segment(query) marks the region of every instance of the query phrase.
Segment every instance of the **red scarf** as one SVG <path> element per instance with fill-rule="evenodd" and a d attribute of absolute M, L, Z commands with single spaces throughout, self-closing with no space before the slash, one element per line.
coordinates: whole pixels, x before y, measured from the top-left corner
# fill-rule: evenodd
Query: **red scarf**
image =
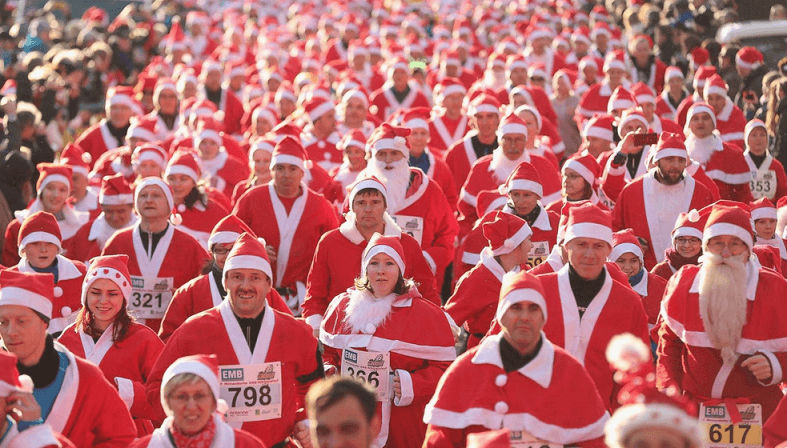
<path fill-rule="evenodd" d="M 673 248 L 668 248 L 665 252 L 665 256 L 671 266 L 676 270 L 680 269 L 684 265 L 699 265 L 699 258 L 702 254 L 702 250 L 696 255 L 694 257 L 688 258 L 682 256 Z"/>
<path fill-rule="evenodd" d="M 180 429 L 175 426 L 174 421 L 170 429 L 170 432 L 177 448 L 209 448 L 212 443 L 217 431 L 216 425 L 214 420 L 211 416 L 211 418 L 204 428 L 197 434 L 192 436 L 188 436 L 182 433 Z"/>

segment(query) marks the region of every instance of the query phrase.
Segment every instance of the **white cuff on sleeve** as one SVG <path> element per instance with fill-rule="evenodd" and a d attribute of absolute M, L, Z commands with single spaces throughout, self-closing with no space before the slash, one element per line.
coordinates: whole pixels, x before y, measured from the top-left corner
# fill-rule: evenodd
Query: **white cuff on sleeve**
<path fill-rule="evenodd" d="M 124 402 L 130 411 L 134 401 L 134 386 L 133 382 L 129 379 L 119 377 L 115 377 L 115 381 L 118 387 L 118 391 L 121 398 Z"/>
<path fill-rule="evenodd" d="M 33 426 L 21 432 L 10 441 L 8 448 L 22 448 L 52 446 L 60 446 L 54 435 L 51 427 L 47 424 L 43 424 Z"/>
<path fill-rule="evenodd" d="M 765 350 L 761 350 L 756 353 L 761 354 L 765 356 L 769 361 L 771 365 L 772 369 L 772 376 L 771 380 L 768 384 L 758 381 L 764 386 L 770 386 L 781 383 L 783 374 L 781 366 L 778 359 L 772 352 Z"/>
<path fill-rule="evenodd" d="M 423 255 L 427 262 L 430 268 L 433 275 L 437 274 L 436 273 L 436 264 L 433 259 L 426 251 L 422 251 Z"/>
<path fill-rule="evenodd" d="M 315 330 L 319 330 L 323 319 L 323 315 L 319 314 L 314 314 L 316 315 L 312 315 L 305 318 L 305 322 L 309 325 Z"/>
<path fill-rule="evenodd" d="M 407 406 L 411 404 L 414 398 L 414 392 L 412 378 L 409 372 L 401 369 L 396 369 L 396 373 L 397 373 L 400 379 L 401 385 L 401 397 L 397 399 L 396 397 L 394 400 L 394 404 L 400 407 Z"/>

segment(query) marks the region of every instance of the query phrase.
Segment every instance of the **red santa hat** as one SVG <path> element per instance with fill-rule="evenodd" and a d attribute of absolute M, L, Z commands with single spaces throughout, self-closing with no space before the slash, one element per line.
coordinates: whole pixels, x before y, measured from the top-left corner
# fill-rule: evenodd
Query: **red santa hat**
<path fill-rule="evenodd" d="M 506 195 L 515 190 L 520 190 L 529 191 L 535 194 L 540 198 L 543 197 L 543 189 L 538 171 L 534 166 L 526 162 L 522 162 L 514 169 L 505 182 L 498 190 L 499 194 Z"/>
<path fill-rule="evenodd" d="M 167 152 L 158 145 L 151 143 L 146 143 L 141 145 L 140 145 L 135 148 L 131 159 L 133 168 L 136 169 L 142 162 L 150 160 L 156 163 L 161 169 L 165 169 L 168 161 Z"/>
<path fill-rule="evenodd" d="M 25 218 L 21 225 L 17 239 L 19 256 L 23 257 L 23 252 L 27 244 L 38 242 L 44 242 L 53 244 L 57 246 L 59 253 L 63 251 L 61 243 L 62 239 L 60 227 L 54 215 L 44 211 L 38 211 Z"/>
<path fill-rule="evenodd" d="M 438 85 L 439 97 L 440 99 L 444 98 L 449 95 L 456 94 L 466 95 L 467 90 L 460 80 L 456 78 L 450 77 L 445 77 Z"/>
<path fill-rule="evenodd" d="M 20 392 L 32 393 L 34 386 L 31 378 L 26 375 L 19 375 L 17 367 L 18 357 L 12 353 L 4 351 L 0 351 L 0 397 L 7 397 L 13 393 Z"/>
<path fill-rule="evenodd" d="M 291 83 L 287 81 L 281 83 L 275 94 L 274 101 L 278 103 L 282 100 L 289 100 L 293 102 L 297 100 L 294 93 L 293 87 Z"/>
<path fill-rule="evenodd" d="M 530 43 L 534 40 L 541 38 L 545 38 L 552 39 L 553 33 L 549 28 L 542 26 L 533 28 L 529 33 L 528 40 Z"/>
<path fill-rule="evenodd" d="M 703 92 L 703 98 L 707 101 L 710 94 L 717 94 L 726 97 L 728 91 L 728 87 L 726 83 L 720 75 L 714 74 L 707 79 Z"/>
<path fill-rule="evenodd" d="M 602 172 L 600 166 L 594 157 L 590 154 L 568 159 L 564 164 L 561 171 L 564 176 L 566 169 L 571 169 L 577 172 L 591 187 L 595 189 L 600 180 Z"/>
<path fill-rule="evenodd" d="M 736 54 L 736 64 L 741 68 L 754 70 L 763 64 L 763 54 L 754 47 L 747 46 L 740 49 Z"/>
<path fill-rule="evenodd" d="M 627 108 L 629 109 L 624 110 L 618 122 L 617 129 L 619 134 L 621 130 L 626 124 L 633 122 L 637 122 L 641 124 L 646 130 L 650 126 L 642 111 L 639 107 Z"/>
<path fill-rule="evenodd" d="M 415 129 L 429 129 L 428 121 L 430 120 L 431 110 L 430 108 L 422 107 L 412 108 L 403 114 L 403 126 L 412 130 Z"/>
<path fill-rule="evenodd" d="M 644 255 L 640 243 L 633 230 L 629 228 L 614 233 L 613 236 L 612 250 L 608 258 L 609 261 L 616 261 L 621 256 L 627 253 L 633 253 L 638 257 L 641 263 L 644 263 Z"/>
<path fill-rule="evenodd" d="M 156 119 L 150 119 L 147 118 L 139 120 L 133 118 L 126 134 L 126 139 L 137 138 L 146 142 L 150 142 L 156 140 L 155 127 L 157 123 Z"/>
<path fill-rule="evenodd" d="M 534 107 L 529 104 L 523 104 L 517 108 L 514 112 L 515 116 L 522 117 L 525 112 L 530 112 L 535 118 L 537 126 L 537 130 L 541 132 L 542 126 L 542 118 L 541 114 L 538 109 Z M 528 94 L 529 97 L 529 91 Z"/>
<path fill-rule="evenodd" d="M 621 50 L 616 50 L 607 54 L 604 60 L 603 70 L 606 72 L 613 68 L 617 68 L 625 71 L 628 70 L 628 66 L 626 62 L 626 55 L 625 51 Z"/>
<path fill-rule="evenodd" d="M 703 231 L 703 247 L 706 247 L 709 240 L 714 237 L 719 236 L 733 236 L 740 239 L 750 248 L 752 247 L 754 238 L 752 226 L 751 215 L 747 209 L 727 203 L 727 204 L 714 203 Z"/>
<path fill-rule="evenodd" d="M 259 119 L 262 118 L 268 122 L 272 128 L 277 125 L 279 121 L 277 117 L 277 112 L 269 107 L 264 106 L 260 105 L 261 106 L 256 107 L 252 113 L 252 123 L 256 124 Z"/>
<path fill-rule="evenodd" d="M 579 71 L 582 72 L 586 69 L 585 68 L 591 67 L 598 71 L 603 67 L 603 60 L 599 58 L 595 57 L 591 55 L 587 55 L 580 59 L 578 66 Z"/>
<path fill-rule="evenodd" d="M 144 179 L 135 187 L 134 194 L 134 198 L 135 210 L 138 202 L 140 192 L 147 187 L 152 186 L 156 186 L 162 190 L 168 202 L 168 209 L 172 210 L 174 207 L 174 200 L 172 190 L 169 185 L 164 182 L 161 178 L 155 177 L 149 177 Z M 135 211 L 139 214 L 139 210 Z"/>
<path fill-rule="evenodd" d="M 715 128 L 717 125 L 716 116 L 714 111 L 712 107 L 707 103 L 703 101 L 692 103 L 692 105 L 687 112 L 686 123 L 685 127 L 688 129 L 691 119 L 696 115 L 702 113 L 708 113 L 711 117 Z"/>
<path fill-rule="evenodd" d="M 63 165 L 51 163 L 40 163 L 36 166 L 39 173 L 39 178 L 37 182 L 36 188 L 40 193 L 50 182 L 60 182 L 66 185 L 70 193 L 72 186 L 72 167 L 68 165 Z"/>
<path fill-rule="evenodd" d="M 568 217 L 564 239 L 564 245 L 576 238 L 588 238 L 597 239 L 612 244 L 612 220 L 610 212 L 606 211 L 591 203 L 587 202 L 579 206 L 573 207 L 568 211 Z"/>
<path fill-rule="evenodd" d="M 509 114 L 500 122 L 497 133 L 498 137 L 501 138 L 506 135 L 515 134 L 523 134 L 526 139 L 528 135 L 527 126 L 524 120 L 515 114 Z"/>
<path fill-rule="evenodd" d="M 348 199 L 348 203 L 351 209 L 355 198 L 360 191 L 367 189 L 374 189 L 380 192 L 385 200 L 386 208 L 389 201 L 385 185 L 377 178 L 373 176 L 372 176 L 359 179 L 351 185 Z"/>
<path fill-rule="evenodd" d="M 85 177 L 89 177 L 89 169 L 90 171 L 89 163 L 91 160 L 90 154 L 84 152 L 80 146 L 70 142 L 62 151 L 60 157 L 60 164 L 71 166 L 73 173 L 79 173 Z"/>
<path fill-rule="evenodd" d="M 704 227 L 707 219 L 707 213 L 703 216 L 698 210 L 694 209 L 687 213 L 681 212 L 671 233 L 672 244 L 674 244 L 677 237 L 694 237 L 702 240 Z M 710 207 L 705 207 L 709 210 L 710 210 Z"/>
<path fill-rule="evenodd" d="M 761 120 L 756 118 L 746 123 L 744 134 L 744 142 L 746 142 L 748 147 L 748 139 L 751 132 L 756 128 L 762 128 L 767 131 L 765 123 Z"/>
<path fill-rule="evenodd" d="M 589 46 L 591 45 L 590 34 L 590 30 L 585 26 L 579 26 L 573 30 L 571 36 L 571 40 L 573 43 L 580 42 L 584 43 Z"/>
<path fill-rule="evenodd" d="M 751 203 L 750 202 L 750 207 L 751 217 L 753 221 L 760 219 L 777 219 L 777 210 L 775 206 L 767 197 L 763 197 Z"/>
<path fill-rule="evenodd" d="M 27 307 L 51 320 L 52 315 L 54 296 L 54 276 L 50 273 L 22 272 L 14 270 L 5 270 L 0 273 L 0 306 L 9 305 L 15 305 Z"/>
<path fill-rule="evenodd" d="M 99 279 L 108 279 L 115 283 L 121 291 L 125 300 L 130 297 L 132 290 L 131 277 L 128 268 L 128 264 L 129 256 L 124 254 L 119 255 L 109 255 L 96 257 L 90 260 L 90 266 L 83 280 L 82 289 L 81 302 L 83 306 L 87 307 L 87 293 L 94 282 Z"/>
<path fill-rule="evenodd" d="M 331 100 L 319 97 L 314 97 L 304 105 L 304 109 L 312 123 L 321 117 L 329 113 L 335 113 L 335 106 Z"/>
<path fill-rule="evenodd" d="M 519 54 L 514 54 L 508 56 L 506 63 L 506 67 L 509 72 L 515 69 L 520 68 L 527 70 L 528 65 L 523 55 Z"/>
<path fill-rule="evenodd" d="M 509 307 L 517 303 L 526 302 L 534 303 L 540 307 L 545 321 L 547 320 L 547 309 L 544 290 L 540 280 L 535 276 L 525 271 L 506 273 L 503 278 L 495 317 L 499 323 Z"/>
<path fill-rule="evenodd" d="M 124 105 L 129 107 L 135 115 L 143 115 L 143 111 L 138 102 L 134 99 L 135 93 L 132 87 L 122 86 L 113 86 L 108 89 L 106 97 L 106 113 L 109 114 L 109 111 L 112 105 Z"/>
<path fill-rule="evenodd" d="M 174 79 L 166 77 L 167 78 L 160 78 L 156 83 L 154 91 L 154 102 L 157 102 L 159 97 L 162 92 L 166 90 L 170 90 L 177 94 L 177 87 Z"/>
<path fill-rule="evenodd" d="M 511 448 L 510 434 L 510 430 L 504 428 L 497 430 L 480 432 L 467 435 L 466 448 Z"/>
<path fill-rule="evenodd" d="M 353 129 L 344 135 L 337 145 L 337 148 L 343 151 L 349 147 L 353 146 L 365 149 L 366 143 L 366 137 L 361 129 Z"/>
<path fill-rule="evenodd" d="M 695 90 L 705 86 L 706 80 L 716 73 L 716 68 L 713 66 L 703 66 L 696 70 L 693 82 L 693 86 Z"/>
<path fill-rule="evenodd" d="M 476 205 L 477 216 L 483 216 L 492 211 L 501 209 L 508 203 L 508 198 L 506 195 L 502 195 L 496 190 L 483 190 L 478 193 Z"/>
<path fill-rule="evenodd" d="M 688 159 L 688 155 L 684 140 L 682 135 L 668 132 L 662 132 L 659 138 L 655 153 L 653 157 L 653 161 L 656 162 L 662 158 L 674 156 Z"/>
<path fill-rule="evenodd" d="M 471 117 L 478 113 L 484 113 L 488 112 L 500 115 L 501 104 L 494 96 L 487 94 L 481 94 L 474 99 L 471 103 L 468 112 Z"/>
<path fill-rule="evenodd" d="M 405 269 L 405 261 L 404 251 L 398 237 L 388 236 L 384 236 L 378 233 L 374 233 L 362 255 L 362 265 L 361 274 L 366 275 L 368 264 L 375 255 L 383 253 L 391 257 L 400 269 L 400 275 L 404 275 Z"/>
<path fill-rule="evenodd" d="M 217 106 L 211 101 L 206 99 L 197 99 L 192 105 L 190 113 L 191 117 L 204 117 L 208 116 L 212 117 L 218 110 Z"/>
<path fill-rule="evenodd" d="M 306 172 L 310 164 L 307 153 L 306 152 L 298 139 L 288 135 L 278 142 L 275 147 L 271 158 L 270 167 L 273 167 L 278 164 L 288 164 L 295 165 L 303 171 Z"/>
<path fill-rule="evenodd" d="M 522 219 L 512 214 L 501 211 L 496 211 L 491 218 L 493 219 L 482 224 L 482 231 L 485 238 L 488 242 L 493 255 L 497 256 L 509 253 L 518 247 L 524 240 L 532 235 L 532 231 L 528 224 Z"/>
<path fill-rule="evenodd" d="M 543 62 L 537 62 L 532 64 L 528 69 L 528 78 L 541 78 L 546 80 L 550 78 L 549 74 L 547 73 L 546 66 Z"/>
<path fill-rule="evenodd" d="M 175 174 L 180 174 L 185 175 L 192 179 L 195 184 L 201 179 L 202 171 L 199 160 L 199 158 L 195 152 L 190 150 L 177 150 L 166 166 L 165 174 L 165 178 L 170 175 Z"/>
<path fill-rule="evenodd" d="M 605 444 L 611 448 L 624 448 L 632 434 L 643 429 L 659 429 L 681 436 L 686 442 L 686 446 L 701 446 L 700 426 L 695 416 L 697 412 L 696 405 L 672 386 L 661 392 L 656 386 L 656 377 L 649 347 L 640 339 L 628 333 L 613 337 L 606 351 L 606 357 L 616 372 L 614 376 L 622 386 L 617 398 L 620 406 L 605 425 Z"/>
<path fill-rule="evenodd" d="M 613 133 L 614 116 L 603 114 L 596 114 L 588 121 L 583 131 L 583 138 L 592 137 L 599 137 L 612 143 L 614 138 Z"/>
<path fill-rule="evenodd" d="M 685 77 L 682 71 L 679 67 L 675 66 L 670 66 L 666 68 L 664 77 L 665 85 L 673 78 L 685 79 Z"/>
<path fill-rule="evenodd" d="M 646 84 L 642 82 L 639 82 L 631 86 L 631 92 L 634 96 L 635 100 L 638 104 L 649 103 L 655 103 L 656 99 L 653 90 Z"/>
<path fill-rule="evenodd" d="M 351 89 L 346 91 L 342 97 L 342 104 L 348 104 L 349 100 L 355 98 L 361 100 L 366 107 L 370 106 L 369 105 L 369 100 L 366 94 L 362 90 L 358 89 Z"/>
<path fill-rule="evenodd" d="M 409 66 L 408 62 L 405 58 L 400 56 L 393 59 L 389 63 L 386 71 L 388 79 L 392 79 L 394 72 L 399 69 L 404 70 L 409 73 Z M 456 60 L 458 66 L 458 56 Z"/>
<path fill-rule="evenodd" d="M 688 56 L 688 58 L 692 64 L 692 68 L 696 71 L 697 68 L 706 64 L 710 58 L 710 54 L 707 49 L 698 46 L 691 50 Z"/>
<path fill-rule="evenodd" d="M 623 86 L 618 86 L 613 92 L 607 104 L 607 112 L 611 114 L 615 109 L 627 109 L 635 107 L 638 105 L 635 97 Z"/>
<path fill-rule="evenodd" d="M 371 153 L 372 157 L 381 149 L 393 149 L 402 152 L 405 156 L 409 156 L 409 144 L 405 138 L 412 132 L 407 128 L 393 126 L 387 123 L 384 123 L 377 127 L 369 139 L 367 145 L 367 151 Z"/>
<path fill-rule="evenodd" d="M 130 184 L 120 172 L 112 176 L 106 176 L 102 178 L 100 191 L 98 197 L 98 203 L 102 205 L 124 205 L 133 204 L 133 193 Z"/>
<path fill-rule="evenodd" d="M 223 141 L 221 135 L 223 128 L 221 124 L 211 116 L 207 116 L 200 119 L 197 131 L 194 136 L 194 149 L 198 149 L 203 140 L 208 140 L 213 142 L 222 147 Z"/>
<path fill-rule="evenodd" d="M 226 244 L 235 243 L 241 234 L 246 233 L 254 236 L 254 232 L 242 221 L 234 215 L 230 214 L 219 221 L 214 227 L 208 240 L 208 247 L 211 248 L 216 244 Z"/>
<path fill-rule="evenodd" d="M 591 32 L 590 35 L 594 41 L 599 34 L 603 34 L 607 36 L 607 37 L 611 37 L 612 33 L 610 29 L 608 24 L 602 21 L 600 21 L 595 23 Z"/>
<path fill-rule="evenodd" d="M 272 269 L 267 254 L 264 241 L 255 237 L 253 233 L 247 233 L 243 232 L 237 239 L 231 251 L 227 256 L 223 270 L 224 278 L 229 271 L 235 269 L 251 269 L 258 270 L 266 274 L 272 280 Z"/>
<path fill-rule="evenodd" d="M 275 147 L 276 142 L 270 139 L 259 137 L 251 142 L 249 150 L 249 161 L 253 163 L 254 154 L 258 151 L 264 151 L 272 155 Z"/>
<path fill-rule="evenodd" d="M 204 380 L 209 387 L 215 399 L 219 402 L 219 365 L 218 360 L 215 354 L 201 354 L 182 357 L 171 364 L 166 370 L 162 378 L 160 394 L 162 403 L 166 403 L 166 398 L 164 395 L 167 383 L 179 374 L 188 373 L 195 375 Z"/>

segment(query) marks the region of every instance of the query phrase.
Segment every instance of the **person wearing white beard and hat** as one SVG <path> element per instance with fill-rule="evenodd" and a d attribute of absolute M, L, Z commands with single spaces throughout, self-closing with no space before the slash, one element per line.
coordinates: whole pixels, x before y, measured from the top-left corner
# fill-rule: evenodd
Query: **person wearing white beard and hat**
<path fill-rule="evenodd" d="M 592 447 L 603 447 L 604 426 L 609 419 L 606 402 L 599 395 L 588 372 L 572 354 L 550 341 L 545 327 L 554 314 L 560 314 L 560 310 L 548 306 L 549 299 L 540 279 L 526 272 L 506 273 L 503 279 L 495 315 L 502 327 L 501 333 L 484 339 L 480 344 L 459 357 L 443 375 L 433 398 L 426 407 L 424 419 L 428 426 L 424 448 L 463 448 L 470 434 L 503 428 L 510 431 L 511 439 L 540 446 L 552 444 Z M 581 412 L 566 412 L 570 409 L 581 409 Z"/>
<path fill-rule="evenodd" d="M 265 446 L 280 447 L 291 446 L 289 441 L 292 436 L 305 448 L 310 448 L 308 429 L 304 423 L 306 416 L 300 409 L 310 385 L 324 376 L 321 352 L 312 330 L 305 322 L 271 308 L 266 299 L 272 285 L 272 270 L 264 243 L 248 233 L 242 233 L 225 260 L 222 282 L 227 292 L 227 299 L 220 304 L 188 320 L 175 330 L 155 364 L 147 383 L 148 403 L 161 410 L 161 389 L 166 387 L 164 375 L 170 365 L 183 356 L 202 354 L 216 354 L 221 373 L 221 397 L 228 403 L 228 420 L 233 427 L 244 429 L 261 439 Z M 254 393 L 254 401 L 246 397 Z M 232 394 L 236 386 L 239 394 Z"/>
<path fill-rule="evenodd" d="M 440 289 L 442 283 L 444 270 L 453 259 L 454 249 L 454 241 L 459 231 L 457 221 L 447 200 L 440 187 L 418 168 L 413 168 L 408 166 L 409 147 L 406 138 L 410 133 L 410 129 L 395 127 L 384 122 L 375 132 L 367 143 L 367 150 L 371 156 L 364 173 L 380 180 L 386 186 L 387 211 L 403 231 L 414 237 L 420 246 Z"/>
<path fill-rule="evenodd" d="M 697 403 L 722 399 L 740 400 L 761 408 L 762 422 L 767 421 L 783 395 L 779 387 L 787 361 L 787 348 L 782 342 L 787 336 L 787 328 L 782 324 L 787 318 L 787 314 L 781 302 L 787 289 L 787 281 L 774 271 L 763 268 L 752 253 L 754 239 L 750 213 L 738 205 L 713 205 L 703 232 L 703 260 L 700 266 L 685 266 L 671 278 L 662 303 L 660 319 L 657 371 L 658 388 L 674 387 Z"/>

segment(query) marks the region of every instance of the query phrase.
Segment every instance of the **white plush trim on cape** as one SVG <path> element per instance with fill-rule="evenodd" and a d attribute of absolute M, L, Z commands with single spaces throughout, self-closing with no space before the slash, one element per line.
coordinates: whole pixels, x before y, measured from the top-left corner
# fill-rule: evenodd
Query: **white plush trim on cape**
<path fill-rule="evenodd" d="M 259 334 L 252 354 L 230 305 L 229 300 L 225 300 L 218 307 L 234 352 L 239 364 L 264 364 L 266 359 L 275 324 L 275 314 L 271 309 L 266 299 L 263 319 Z"/>
<path fill-rule="evenodd" d="M 85 359 L 99 366 L 108 351 L 113 346 L 114 342 L 112 338 L 114 330 L 114 322 L 107 327 L 98 340 L 99 341 L 94 342 L 92 337 L 82 331 L 78 330 L 76 326 L 73 327 L 73 331 L 77 332 L 80 338 L 83 350 L 85 354 Z"/>
<path fill-rule="evenodd" d="M 542 341 L 542 346 L 535 358 L 531 360 L 528 364 L 517 370 L 518 373 L 532 380 L 545 389 L 549 388 L 553 376 L 554 354 L 554 347 L 542 330 L 541 335 Z M 491 364 L 503 369 L 503 366 L 499 347 L 503 334 L 499 333 L 483 340 L 478 350 L 471 360 L 472 364 Z"/>
<path fill-rule="evenodd" d="M 60 389 L 45 422 L 49 424 L 54 431 L 62 433 L 65 426 L 70 416 L 77 398 L 77 393 L 80 381 L 79 369 L 74 355 L 65 347 L 58 342 L 54 342 L 54 347 L 56 351 L 63 353 L 67 356 L 69 363 Z"/>
<path fill-rule="evenodd" d="M 83 275 L 72 261 L 60 255 L 56 255 L 58 271 L 58 282 L 65 280 L 69 280 L 81 277 Z M 27 258 L 23 256 L 17 266 L 18 270 L 25 273 L 35 273 L 36 271 L 31 267 Z"/>
<path fill-rule="evenodd" d="M 659 181 L 655 179 L 656 168 L 654 168 L 642 177 L 643 201 L 647 223 L 654 255 L 659 262 L 663 260 L 663 254 L 665 249 L 671 247 L 672 243 L 670 235 L 671 229 L 661 229 L 659 222 L 656 206 L 657 200 L 653 200 L 656 196 L 655 191 L 656 183 Z M 683 190 L 679 193 L 683 194 L 683 203 L 680 210 L 674 212 L 686 211 L 690 210 L 696 184 L 696 181 L 689 175 L 684 175 Z"/>
<path fill-rule="evenodd" d="M 276 287 L 281 287 L 290 256 L 290 252 L 294 237 L 301 221 L 309 193 L 308 187 L 303 183 L 301 183 L 302 194 L 296 199 L 288 215 L 286 209 L 276 193 L 272 182 L 269 182 L 268 188 L 279 234 L 279 247 L 277 253 L 277 266 L 275 284 Z"/>
<path fill-rule="evenodd" d="M 356 215 L 351 211 L 345 214 L 345 222 L 340 225 L 339 229 L 340 233 L 352 243 L 357 245 L 365 241 L 356 227 Z M 401 230 L 397 224 L 393 220 L 387 212 L 384 212 L 383 218 L 384 222 L 384 236 L 393 236 L 401 239 Z"/>
<path fill-rule="evenodd" d="M 369 351 L 378 352 L 392 352 L 416 358 L 435 361 L 453 361 L 456 357 L 456 352 L 453 346 L 449 347 L 433 346 L 414 344 L 402 341 L 378 337 L 371 334 L 331 334 L 321 330 L 320 335 L 320 341 L 327 345 L 338 349 L 351 348 L 365 348 Z"/>

